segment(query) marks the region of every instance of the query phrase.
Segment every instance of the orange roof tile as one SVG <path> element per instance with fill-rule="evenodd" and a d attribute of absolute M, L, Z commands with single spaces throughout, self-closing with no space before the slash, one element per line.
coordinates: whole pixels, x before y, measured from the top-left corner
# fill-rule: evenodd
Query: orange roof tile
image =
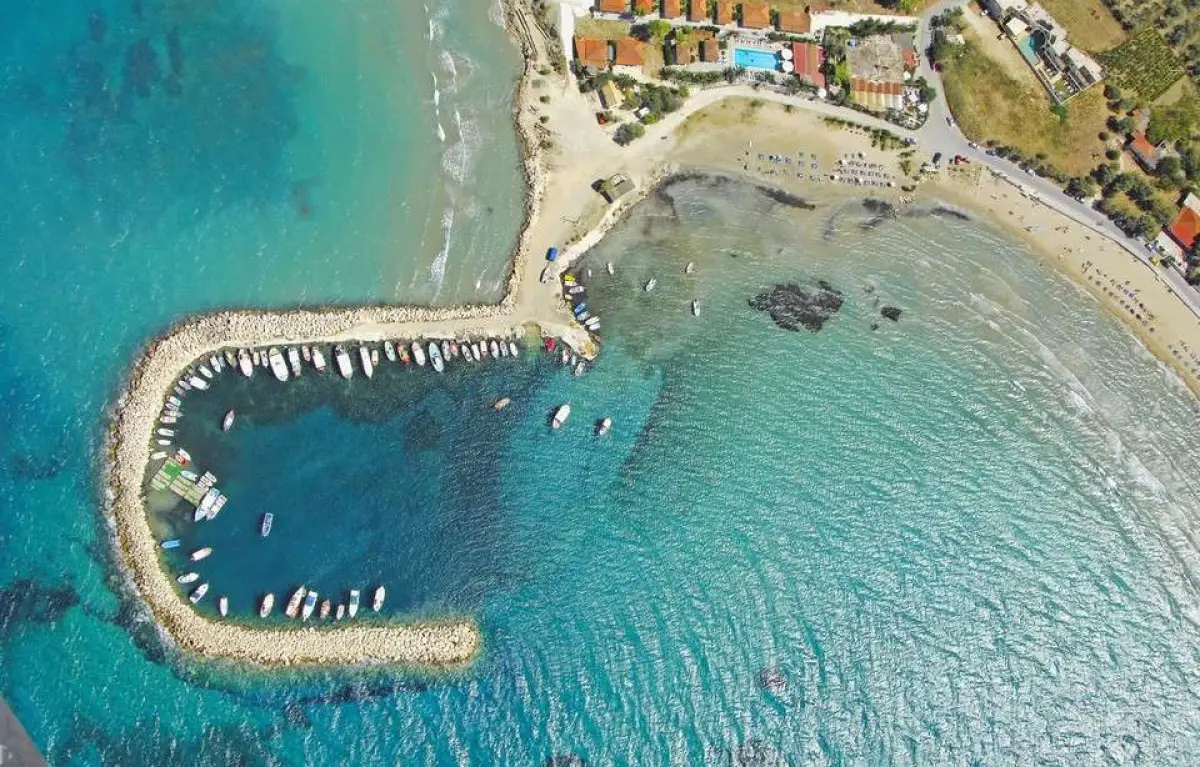
<path fill-rule="evenodd" d="M 633 8 L 636 15 L 642 16 L 652 14 L 654 11 L 655 6 L 653 0 L 633 0 Z"/>
<path fill-rule="evenodd" d="M 815 43 L 792 43 L 794 71 L 796 75 L 807 79 L 817 87 L 825 87 L 825 77 L 820 68 L 824 59 L 824 52 L 820 45 Z"/>
<path fill-rule="evenodd" d="M 767 28 L 770 24 L 770 6 L 765 2 L 745 2 L 741 4 L 741 26 L 746 28 L 757 29 Z"/>
<path fill-rule="evenodd" d="M 574 41 L 577 60 L 585 65 L 600 68 L 607 67 L 609 60 L 608 45 L 606 41 L 587 37 L 575 36 Z"/>
<path fill-rule="evenodd" d="M 915 49 L 909 48 L 902 49 L 902 54 L 906 68 L 915 69 L 918 63 L 917 53 Z"/>
<path fill-rule="evenodd" d="M 629 8 L 629 0 L 597 0 L 597 7 L 600 12 L 609 13 L 624 14 L 628 12 Z"/>
<path fill-rule="evenodd" d="M 687 16 L 690 21 L 697 22 L 701 22 L 707 20 L 708 10 L 707 0 L 689 0 L 688 7 L 688 12 Z"/>
<path fill-rule="evenodd" d="M 678 65 L 684 65 L 691 64 L 696 58 L 693 45 L 675 45 L 675 63 Z"/>
<path fill-rule="evenodd" d="M 1200 214 L 1188 207 L 1184 207 L 1168 230 L 1170 236 L 1185 249 L 1190 249 L 1200 233 Z"/>
<path fill-rule="evenodd" d="M 781 11 L 779 14 L 779 20 L 778 27 L 781 32 L 797 34 L 805 34 L 809 32 L 811 28 L 811 18 L 807 12 L 799 11 Z"/>
<path fill-rule="evenodd" d="M 714 63 L 719 61 L 719 45 L 716 39 L 706 39 L 701 42 L 700 52 L 702 60 L 709 63 Z"/>
<path fill-rule="evenodd" d="M 1132 139 L 1130 143 L 1131 150 L 1147 159 L 1153 160 L 1157 151 L 1154 145 L 1148 141 L 1144 134 L 1139 132 L 1132 135 Z"/>
<path fill-rule="evenodd" d="M 625 37 L 617 40 L 615 45 L 616 49 L 616 53 L 613 64 L 625 66 L 641 66 L 644 60 L 642 50 L 643 43 L 631 37 Z"/>
<path fill-rule="evenodd" d="M 717 0 L 716 23 L 719 25 L 728 25 L 733 23 L 733 8 L 731 0 Z"/>
<path fill-rule="evenodd" d="M 678 18 L 682 16 L 681 0 L 663 0 L 662 5 L 662 16 L 669 19 L 674 18 Z"/>

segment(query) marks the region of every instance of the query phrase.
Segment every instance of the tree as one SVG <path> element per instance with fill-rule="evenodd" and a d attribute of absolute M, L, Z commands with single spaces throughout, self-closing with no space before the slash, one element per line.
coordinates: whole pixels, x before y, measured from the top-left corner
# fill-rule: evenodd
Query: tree
<path fill-rule="evenodd" d="M 661 43 L 671 31 L 672 27 L 670 23 L 661 19 L 656 19 L 647 23 L 646 28 L 648 35 L 657 43 Z"/>
<path fill-rule="evenodd" d="M 1169 155 L 1160 159 L 1155 169 L 1155 176 L 1163 183 L 1173 188 L 1181 185 L 1185 179 L 1183 171 L 1183 164 L 1180 158 Z"/>
<path fill-rule="evenodd" d="M 1121 90 L 1111 83 L 1106 83 L 1103 90 L 1105 99 L 1109 101 L 1119 101 L 1122 97 Z"/>
<path fill-rule="evenodd" d="M 619 145 L 624 146 L 645 135 L 645 128 L 642 124 L 635 122 L 620 124 L 614 133 L 614 141 Z"/>
<path fill-rule="evenodd" d="M 1070 178 L 1066 185 L 1065 192 L 1067 195 L 1077 199 L 1081 199 L 1094 196 L 1096 192 L 1096 182 L 1090 177 L 1086 176 Z"/>
<path fill-rule="evenodd" d="M 1115 161 L 1119 159 L 1120 155 L 1120 151 L 1114 148 L 1109 148 L 1105 153 L 1106 158 L 1111 161 Z"/>
<path fill-rule="evenodd" d="M 1107 187 L 1118 172 L 1114 166 L 1107 164 L 1099 164 L 1092 172 L 1091 177 L 1102 187 Z"/>

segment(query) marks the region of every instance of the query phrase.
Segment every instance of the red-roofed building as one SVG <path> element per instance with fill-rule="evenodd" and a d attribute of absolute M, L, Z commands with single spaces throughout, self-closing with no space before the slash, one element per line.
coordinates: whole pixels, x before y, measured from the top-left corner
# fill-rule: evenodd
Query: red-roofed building
<path fill-rule="evenodd" d="M 778 15 L 778 28 L 780 32 L 794 34 L 807 34 L 811 28 L 811 18 L 807 12 L 803 11 L 780 11 Z"/>
<path fill-rule="evenodd" d="M 871 110 L 880 112 L 892 109 L 898 110 L 903 108 L 903 84 L 892 82 L 880 82 L 854 78 L 851 81 L 851 97 L 852 101 Z"/>
<path fill-rule="evenodd" d="M 718 63 L 720 59 L 720 51 L 717 39 L 706 39 L 701 42 L 700 49 L 701 61 L 708 63 Z"/>
<path fill-rule="evenodd" d="M 1171 239 L 1185 252 L 1189 250 L 1200 235 L 1200 213 L 1197 209 L 1200 204 L 1200 199 L 1189 193 L 1184 200 L 1179 214 L 1166 230 Z"/>
<path fill-rule="evenodd" d="M 633 7 L 635 15 L 640 16 L 644 16 L 649 15 L 655 12 L 655 4 L 653 0 L 633 0 Z"/>
<path fill-rule="evenodd" d="M 825 76 L 821 70 L 824 59 L 824 51 L 818 43 L 792 43 L 794 72 L 796 76 L 806 80 L 818 88 L 824 88 L 826 84 Z"/>
<path fill-rule="evenodd" d="M 604 13 L 623 15 L 629 12 L 629 0 L 597 0 L 596 7 L 599 12 Z"/>
<path fill-rule="evenodd" d="M 745 28 L 752 29 L 764 29 L 770 26 L 770 6 L 765 2 L 745 2 L 741 4 L 741 12 L 740 25 Z"/>
<path fill-rule="evenodd" d="M 721 26 L 730 25 L 734 22 L 733 6 L 731 0 L 718 0 L 716 14 L 716 24 Z"/>
<path fill-rule="evenodd" d="M 643 43 L 631 37 L 625 37 L 617 40 L 615 44 L 616 54 L 614 60 L 614 65 L 621 66 L 641 67 L 644 62 L 643 49 Z"/>
<path fill-rule="evenodd" d="M 669 19 L 681 18 L 683 14 L 681 4 L 681 0 L 662 0 L 662 18 Z"/>
<path fill-rule="evenodd" d="M 1127 148 L 1138 163 L 1148 172 L 1153 172 L 1161 158 L 1161 150 L 1150 142 L 1143 133 L 1135 132 L 1132 136 Z"/>
<path fill-rule="evenodd" d="M 708 12 L 707 0 L 689 0 L 688 4 L 687 17 L 689 21 L 696 22 L 703 22 L 707 20 Z"/>
<path fill-rule="evenodd" d="M 681 45 L 675 45 L 671 47 L 674 64 L 678 66 L 685 66 L 694 63 L 696 60 L 695 46 L 691 44 L 685 44 Z"/>
<path fill-rule="evenodd" d="M 582 65 L 602 69 L 607 67 L 609 62 L 609 54 L 607 41 L 587 37 L 575 36 L 574 42 L 576 58 Z"/>

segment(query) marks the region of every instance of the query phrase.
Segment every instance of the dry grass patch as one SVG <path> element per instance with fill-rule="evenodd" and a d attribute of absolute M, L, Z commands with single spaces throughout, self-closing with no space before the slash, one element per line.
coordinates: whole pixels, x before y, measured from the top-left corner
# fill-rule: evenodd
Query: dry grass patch
<path fill-rule="evenodd" d="M 591 37 L 601 39 L 613 40 L 628 36 L 632 25 L 628 22 L 608 19 L 596 19 L 588 17 L 583 17 L 575 20 L 575 32 L 576 36 Z"/>
<path fill-rule="evenodd" d="M 1085 50 L 1097 53 L 1106 51 L 1122 43 L 1126 37 L 1124 30 L 1100 0 L 1041 0 L 1041 4 L 1067 30 L 1069 42 Z"/>
<path fill-rule="evenodd" d="M 1017 79 L 983 53 L 978 40 L 971 36 L 956 57 L 944 63 L 943 78 L 947 101 L 963 132 L 969 137 L 980 142 L 990 141 L 1014 147 L 1029 156 L 1046 155 L 1047 162 L 1069 175 L 1084 175 L 1104 159 L 1104 145 L 1098 134 L 1104 130 L 1108 112 L 1101 88 L 1091 88 L 1068 103 L 1065 108 L 1065 119 L 1051 110 L 1052 103 L 1031 72 L 1027 78 Z"/>

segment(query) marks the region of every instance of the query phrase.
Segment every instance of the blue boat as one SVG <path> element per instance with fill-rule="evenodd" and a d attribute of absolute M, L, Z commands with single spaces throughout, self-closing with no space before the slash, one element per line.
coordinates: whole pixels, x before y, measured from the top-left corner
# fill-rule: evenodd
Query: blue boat
<path fill-rule="evenodd" d="M 585 312 L 587 307 L 586 303 L 580 303 L 574 306 L 573 311 L 576 317 L 578 317 Z"/>
<path fill-rule="evenodd" d="M 162 542 L 161 545 L 162 548 L 168 550 L 178 548 L 182 542 L 178 539 L 170 539 Z"/>
<path fill-rule="evenodd" d="M 550 247 L 547 252 L 546 256 L 546 260 L 551 262 L 555 261 L 558 255 L 559 251 L 557 247 Z"/>

